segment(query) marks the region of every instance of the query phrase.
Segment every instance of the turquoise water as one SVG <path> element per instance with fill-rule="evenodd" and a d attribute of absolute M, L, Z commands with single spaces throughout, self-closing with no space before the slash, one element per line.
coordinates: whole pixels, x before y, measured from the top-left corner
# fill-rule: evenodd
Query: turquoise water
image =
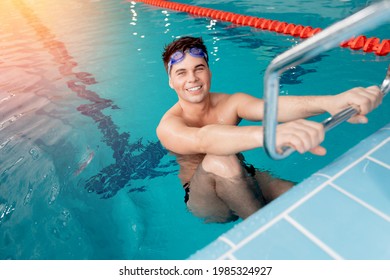
<path fill-rule="evenodd" d="M 274 57 L 299 42 L 296 38 L 191 16 L 134 2 L 88 0 L 60 1 L 38 0 L 2 0 L 0 7 L 0 259 L 184 259 L 235 225 L 206 225 L 186 211 L 174 160 L 160 145 L 154 132 L 161 116 L 176 100 L 175 93 L 169 88 L 160 57 L 163 46 L 178 36 L 187 35 L 202 36 L 209 48 L 210 64 L 213 74 L 212 91 L 231 93 L 241 91 L 262 97 L 262 76 L 266 67 Z M 341 48 L 336 48 L 307 63 L 289 71 L 282 77 L 282 94 L 333 94 L 357 86 L 366 86 L 381 83 L 390 59 Z M 370 124 L 365 126 L 343 125 L 329 133 L 325 142 L 328 152 L 326 158 L 295 154 L 286 160 L 275 162 L 267 158 L 261 149 L 245 153 L 250 162 L 286 179 L 301 181 L 389 121 L 390 103 L 388 99 L 370 117 Z M 364 7 L 367 1 L 295 1 L 287 6 L 278 1 L 267 1 L 266 5 L 253 1 L 198 1 L 185 3 L 317 27 L 324 27 Z M 388 25 L 369 32 L 374 36 L 385 38 L 390 34 Z"/>

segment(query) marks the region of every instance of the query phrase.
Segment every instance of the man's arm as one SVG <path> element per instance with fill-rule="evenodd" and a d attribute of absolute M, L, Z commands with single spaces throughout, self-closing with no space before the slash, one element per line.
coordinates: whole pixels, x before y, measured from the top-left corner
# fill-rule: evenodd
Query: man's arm
<path fill-rule="evenodd" d="M 354 88 L 345 92 L 336 95 L 322 96 L 281 96 L 278 100 L 278 122 L 286 122 L 309 117 L 327 112 L 333 115 L 350 106 L 354 107 L 359 113 L 348 121 L 355 123 L 366 123 L 368 119 L 364 116 L 377 107 L 382 101 L 382 94 L 377 86 L 365 88 Z M 260 99 L 240 93 L 235 96 L 235 102 L 238 102 L 237 112 L 240 117 L 249 120 L 258 121 L 263 120 L 264 101 Z"/>
<path fill-rule="evenodd" d="M 263 140 L 263 128 L 260 126 L 241 126 L 229 125 L 213 124 L 200 127 L 190 127 L 185 124 L 182 119 L 173 115 L 169 115 L 164 117 L 157 128 L 157 134 L 164 147 L 173 152 L 180 154 L 204 154 L 229 155 L 256 148 L 262 146 Z"/>
<path fill-rule="evenodd" d="M 170 115 L 163 118 L 157 129 L 157 134 L 164 147 L 173 152 L 180 154 L 203 154 L 230 155 L 263 146 L 263 127 L 259 126 L 241 126 L 216 124 L 208 125 L 200 128 L 196 127 L 190 127 L 184 124 L 180 118 Z M 305 120 L 299 120 L 282 124 L 277 127 L 277 141 L 276 145 L 279 149 L 284 146 L 288 146 L 292 147 L 299 152 L 303 153 L 309 150 L 314 154 L 321 155 L 325 155 L 325 149 L 318 145 L 324 140 L 324 133 L 323 126 L 317 123 Z"/>
<path fill-rule="evenodd" d="M 304 96 L 300 97 L 284 96 L 279 99 L 279 121 L 285 122 L 297 118 L 305 118 L 327 112 L 334 115 L 351 106 L 357 110 L 358 114 L 350 119 L 349 121 L 353 123 L 366 123 L 367 121 L 366 115 L 378 106 L 382 101 L 383 96 L 380 90 L 377 86 L 373 86 L 365 88 L 354 88 L 336 95 L 322 96 Z"/>
<path fill-rule="evenodd" d="M 284 123 L 277 126 L 276 144 L 277 150 L 284 146 L 289 146 L 301 153 L 308 151 L 318 155 L 324 155 L 326 151 L 319 144 L 324 140 L 324 130 L 322 124 L 301 119 L 325 112 L 335 114 L 344 109 L 351 106 L 357 109 L 359 113 L 349 121 L 356 122 L 367 122 L 365 115 L 379 105 L 382 99 L 382 95 L 378 87 L 370 87 L 368 88 L 356 88 L 334 96 L 324 96 L 280 97 L 278 119 Z M 263 146 L 263 128 L 259 126 L 243 126 L 212 124 L 200 128 L 187 126 L 181 118 L 168 113 L 161 121 L 157 129 L 157 134 L 161 142 L 167 149 L 179 154 L 201 154 L 229 155 Z M 260 99 L 244 94 L 236 94 L 228 100 L 227 108 L 236 108 L 238 117 L 250 120 L 262 120 L 264 102 Z"/>

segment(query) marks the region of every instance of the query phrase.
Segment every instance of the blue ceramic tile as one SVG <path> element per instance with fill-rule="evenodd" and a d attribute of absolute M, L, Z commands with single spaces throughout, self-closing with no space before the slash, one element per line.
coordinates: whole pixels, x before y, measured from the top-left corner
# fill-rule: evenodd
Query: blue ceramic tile
<path fill-rule="evenodd" d="M 362 157 L 364 153 L 358 148 L 354 147 L 354 149 L 350 150 L 346 153 L 341 156 L 334 161 L 329 164 L 324 168 L 318 171 L 317 173 L 325 175 L 329 177 L 333 177 L 339 173 L 342 170 L 348 166 L 352 164 L 357 160 Z"/>
<path fill-rule="evenodd" d="M 289 223 L 285 220 L 281 220 L 253 239 L 238 250 L 233 253 L 234 257 L 237 259 L 253 259 L 290 260 L 294 259 L 298 260 L 315 259 L 331 259 L 329 255 L 327 254 L 309 239 Z"/>
<path fill-rule="evenodd" d="M 253 232 L 265 225 L 271 220 L 278 215 L 285 211 L 299 200 L 306 195 L 310 193 L 320 185 L 328 179 L 321 176 L 314 176 L 295 186 L 286 193 L 276 199 L 264 207 L 223 235 L 234 243 L 237 243 L 244 239 Z"/>
<path fill-rule="evenodd" d="M 348 166 L 363 156 L 369 151 L 375 148 L 379 144 L 386 140 L 390 135 L 390 129 L 381 129 L 372 135 L 360 142 L 360 143 L 349 150 L 344 154 L 328 165 L 317 173 L 325 174 L 332 177 L 338 173 L 347 166 Z"/>
<path fill-rule="evenodd" d="M 390 130 L 390 123 L 386 125 L 380 130 L 382 130 L 386 129 Z"/>
<path fill-rule="evenodd" d="M 390 141 L 389 141 L 376 151 L 370 155 L 372 157 L 390 166 Z M 389 171 L 390 173 L 390 170 Z"/>
<path fill-rule="evenodd" d="M 390 259 L 390 223 L 384 219 L 333 188 L 327 185 L 325 188 L 298 207 L 290 215 L 337 253 L 348 259 Z M 351 164 L 361 159 L 369 151 L 390 137 L 390 123 L 360 143 L 331 164 L 321 170 L 244 221 L 238 224 L 222 236 L 237 244 L 282 213 L 288 210 L 304 197 L 325 184 L 329 178 L 321 177 L 321 173 L 332 177 Z M 234 256 L 239 259 L 325 259 L 330 257 L 286 221 L 281 220 L 257 236 L 250 242 L 235 252 Z M 389 182 L 389 170 L 384 170 L 371 162 L 367 165 L 367 159 L 362 161 L 335 180 L 334 183 L 388 215 L 390 204 L 388 198 L 390 183 L 388 188 L 384 182 Z M 222 257 L 230 250 L 230 246 L 220 240 L 217 240 L 193 256 L 194 259 L 213 259 Z M 371 154 L 372 157 L 389 164 L 390 158 L 390 148 L 388 143 Z"/>
<path fill-rule="evenodd" d="M 322 190 L 291 213 L 290 216 L 292 217 L 345 259 L 390 259 L 390 223 L 331 187 L 328 186 Z"/>
<path fill-rule="evenodd" d="M 390 216 L 390 170 L 370 160 L 364 160 L 349 170 L 344 174 L 335 180 L 334 183 L 360 199 L 366 202 L 387 215 Z"/>
<path fill-rule="evenodd" d="M 199 251 L 192 255 L 189 259 L 196 260 L 206 260 L 217 259 L 226 252 L 232 248 L 226 243 L 220 240 L 216 240 L 216 241 L 210 244 L 200 251 Z"/>

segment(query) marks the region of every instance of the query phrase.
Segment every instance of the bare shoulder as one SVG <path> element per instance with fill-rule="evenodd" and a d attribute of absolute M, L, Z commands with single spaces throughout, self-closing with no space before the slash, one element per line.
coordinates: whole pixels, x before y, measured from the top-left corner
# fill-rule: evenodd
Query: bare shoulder
<path fill-rule="evenodd" d="M 157 127 L 157 133 L 159 137 L 160 135 L 158 134 L 164 132 L 164 130 L 168 129 L 172 122 L 174 123 L 179 122 L 179 124 L 181 119 L 182 110 L 178 103 L 177 103 L 169 109 L 162 117 L 158 126 Z"/>
<path fill-rule="evenodd" d="M 182 115 L 182 110 L 178 103 L 177 103 L 173 105 L 169 110 L 165 112 L 161 119 L 162 120 L 163 120 L 172 116 L 175 116 L 180 117 L 181 113 Z"/>
<path fill-rule="evenodd" d="M 164 147 L 170 151 L 179 154 L 192 154 L 196 153 L 196 147 L 193 142 L 194 136 L 196 133 L 196 128 L 191 127 L 186 124 L 184 119 L 182 115 L 180 106 L 175 106 L 175 105 L 165 113 L 156 129 L 157 136 Z"/>
<path fill-rule="evenodd" d="M 236 104 L 247 100 L 251 100 L 254 98 L 248 94 L 240 92 L 238 92 L 236 93 L 229 94 L 225 93 L 213 93 L 212 95 L 213 99 L 213 103 L 218 103 Z"/>
<path fill-rule="evenodd" d="M 226 106 L 233 109 L 239 118 L 254 121 L 259 121 L 263 119 L 263 111 L 264 101 L 261 99 L 243 92 L 238 92 L 231 95 L 227 103 L 230 105 Z"/>
<path fill-rule="evenodd" d="M 214 94 L 215 96 L 215 102 L 212 102 L 222 108 L 226 109 L 230 109 L 236 112 L 238 112 L 240 108 L 248 108 L 248 105 L 252 104 L 258 106 L 258 103 L 263 101 L 261 99 L 257 98 L 246 93 L 241 92 L 237 92 L 232 94 L 218 93 Z"/>
<path fill-rule="evenodd" d="M 246 102 L 248 101 L 259 100 L 259 99 L 249 94 L 242 92 L 239 92 L 232 94 L 232 100 L 233 98 L 234 102 L 241 101 Z"/>
<path fill-rule="evenodd" d="M 246 101 L 248 100 L 259 99 L 249 94 L 242 92 L 237 92 L 235 93 L 230 94 L 222 93 L 214 93 L 217 99 L 235 102 L 242 101 Z"/>

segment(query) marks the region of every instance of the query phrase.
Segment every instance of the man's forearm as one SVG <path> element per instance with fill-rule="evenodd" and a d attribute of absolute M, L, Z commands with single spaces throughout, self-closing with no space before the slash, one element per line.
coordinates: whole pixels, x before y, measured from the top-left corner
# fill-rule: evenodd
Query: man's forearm
<path fill-rule="evenodd" d="M 285 122 L 305 118 L 324 113 L 326 111 L 325 109 L 329 102 L 330 96 L 282 96 L 279 98 L 278 111 L 278 121 Z"/>
<path fill-rule="evenodd" d="M 207 125 L 200 129 L 197 134 L 200 153 L 220 155 L 229 155 L 263 146 L 263 127 L 259 126 L 243 126 L 221 125 Z"/>

